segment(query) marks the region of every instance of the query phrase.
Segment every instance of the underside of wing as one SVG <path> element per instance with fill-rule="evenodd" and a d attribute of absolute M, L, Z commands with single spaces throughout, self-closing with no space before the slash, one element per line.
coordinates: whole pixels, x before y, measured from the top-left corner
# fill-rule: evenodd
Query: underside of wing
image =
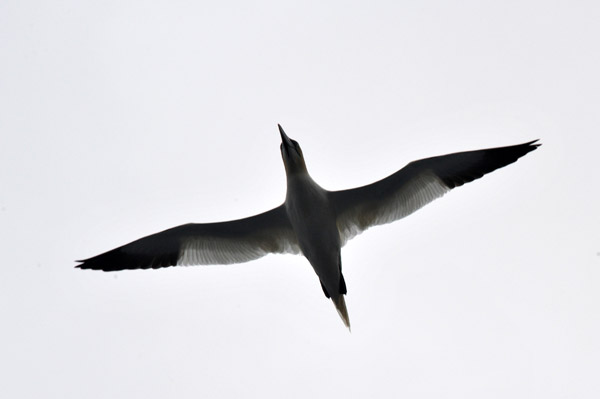
<path fill-rule="evenodd" d="M 80 261 L 78 268 L 111 271 L 130 269 L 139 269 L 158 268 L 179 265 L 199 265 L 240 263 L 257 259 L 271 253 L 287 253 L 296 254 L 300 252 L 296 237 L 290 224 L 284 207 L 280 206 L 272 210 L 249 218 L 225 222 L 201 224 L 187 224 L 176 227 L 142 238 L 120 247 L 94 257 Z"/>
<path fill-rule="evenodd" d="M 389 223 L 407 216 L 455 187 L 463 185 L 497 169 L 512 163 L 529 152 L 534 150 L 541 144 L 534 144 L 538 140 L 518 145 L 457 153 L 424 159 L 412 162 L 397 172 L 384 179 L 369 185 L 353 189 L 330 192 L 330 196 L 337 213 L 337 223 L 342 243 L 346 243 L 351 238 L 372 226 Z"/>

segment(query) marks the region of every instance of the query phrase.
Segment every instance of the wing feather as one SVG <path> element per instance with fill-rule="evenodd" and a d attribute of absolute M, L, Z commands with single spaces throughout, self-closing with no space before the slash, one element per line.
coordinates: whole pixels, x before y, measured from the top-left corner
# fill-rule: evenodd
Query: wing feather
<path fill-rule="evenodd" d="M 348 190 L 330 192 L 330 197 L 336 211 L 338 229 L 343 244 L 361 232 L 373 226 L 389 223 L 407 216 L 456 187 L 479 178 L 497 169 L 512 163 L 539 146 L 535 140 L 527 143 L 511 146 L 456 153 L 414 161 L 388 177 L 372 184 Z"/>
<path fill-rule="evenodd" d="M 179 265 L 197 265 L 241 263 L 257 259 L 271 253 L 287 253 L 298 254 L 300 249 L 283 205 L 267 212 L 247 218 L 227 222 L 200 224 L 186 224 L 144 237 L 125 245 L 94 257 L 80 261 L 78 268 L 111 271 L 130 269 L 139 269 L 158 268 Z"/>

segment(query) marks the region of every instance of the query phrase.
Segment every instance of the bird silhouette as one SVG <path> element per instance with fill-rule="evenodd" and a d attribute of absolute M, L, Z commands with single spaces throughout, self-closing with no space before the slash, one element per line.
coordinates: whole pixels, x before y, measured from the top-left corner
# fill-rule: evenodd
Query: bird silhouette
<path fill-rule="evenodd" d="M 78 262 L 77 268 L 110 271 L 158 268 L 179 265 L 231 264 L 251 261 L 272 253 L 302 254 L 308 259 L 318 277 L 325 296 L 331 299 L 345 325 L 350 329 L 350 322 L 344 298 L 347 292 L 346 284 L 342 272 L 341 249 L 347 241 L 370 227 L 389 223 L 407 216 L 452 189 L 514 162 L 538 147 L 537 140 L 517 145 L 455 153 L 414 161 L 384 179 L 362 187 L 338 191 L 328 191 L 319 186 L 309 175 L 300 145 L 288 137 L 280 125 L 278 125 L 282 141 L 280 147 L 287 178 L 287 192 L 284 204 L 266 212 L 243 219 L 216 223 L 186 224 L 144 237 L 112 250 Z"/>

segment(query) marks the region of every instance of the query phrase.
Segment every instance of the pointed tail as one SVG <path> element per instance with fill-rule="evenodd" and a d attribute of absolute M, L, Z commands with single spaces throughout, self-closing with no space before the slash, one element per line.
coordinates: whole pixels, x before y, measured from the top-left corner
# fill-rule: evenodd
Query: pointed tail
<path fill-rule="evenodd" d="M 331 298 L 335 306 L 337 311 L 341 318 L 347 328 L 351 331 L 350 323 L 348 314 L 345 302 L 344 296 L 345 295 L 341 294 L 336 298 Z"/>

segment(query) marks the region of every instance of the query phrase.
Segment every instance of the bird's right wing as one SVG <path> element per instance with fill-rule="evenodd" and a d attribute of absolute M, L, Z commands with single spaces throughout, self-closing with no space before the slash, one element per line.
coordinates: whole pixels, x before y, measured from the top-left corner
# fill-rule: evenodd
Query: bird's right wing
<path fill-rule="evenodd" d="M 353 237 L 372 226 L 389 223 L 409 215 L 435 199 L 440 197 L 453 188 L 475 180 L 490 172 L 514 162 L 529 152 L 534 150 L 541 144 L 534 144 L 538 140 L 518 145 L 456 153 L 414 161 L 395 173 L 382 180 L 365 186 L 347 190 L 330 192 L 330 197 L 337 214 L 337 225 L 343 245 Z"/>
<path fill-rule="evenodd" d="M 147 236 L 102 254 L 81 261 L 77 268 L 110 271 L 129 269 L 139 269 L 158 268 L 177 265 L 197 265 L 241 263 L 257 259 L 271 253 L 285 253 L 298 254 L 300 249 L 283 205 L 267 212 L 243 219 L 225 222 L 200 224 L 186 224 Z"/>

